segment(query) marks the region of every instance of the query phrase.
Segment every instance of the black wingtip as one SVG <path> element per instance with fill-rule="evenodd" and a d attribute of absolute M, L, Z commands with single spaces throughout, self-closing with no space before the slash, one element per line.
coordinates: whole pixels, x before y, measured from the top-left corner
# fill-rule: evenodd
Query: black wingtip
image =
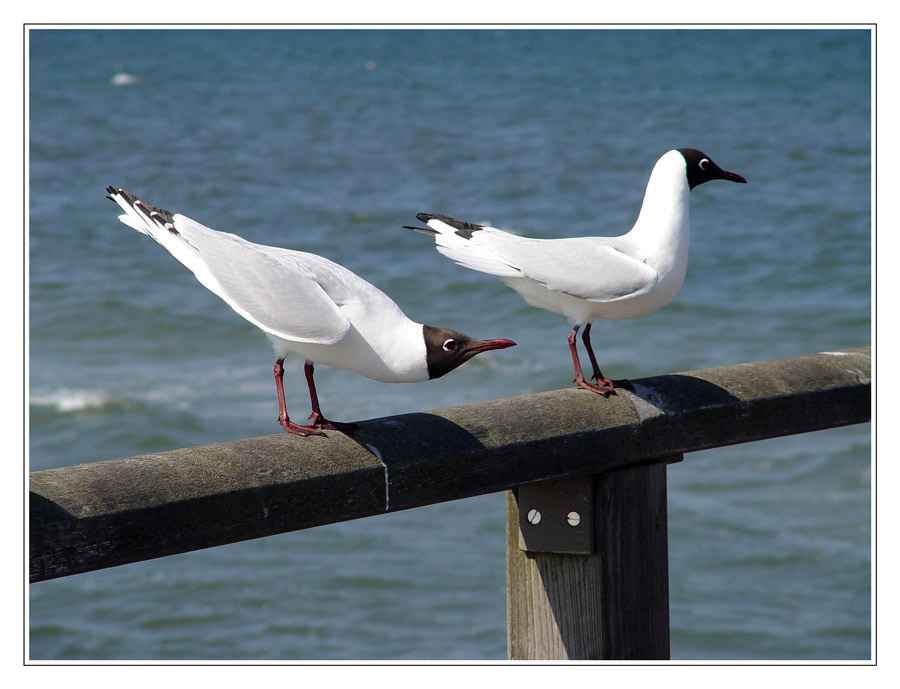
<path fill-rule="evenodd" d="M 403 228 L 406 229 L 426 234 L 432 235 L 432 236 L 437 234 L 437 232 L 429 228 L 425 228 L 413 226 L 408 226 L 404 225 Z"/>
<path fill-rule="evenodd" d="M 416 217 L 421 221 L 427 224 L 429 220 L 436 219 L 453 228 L 456 234 L 466 239 L 471 239 L 474 232 L 484 229 L 484 226 L 474 223 L 457 219 L 450 216 L 439 214 L 419 213 Z"/>
<path fill-rule="evenodd" d="M 462 220 L 446 215 L 434 213 L 419 213 L 416 217 L 421 221 L 427 224 L 429 220 L 436 219 L 450 226 L 459 231 L 471 232 L 484 229 L 484 226 L 467 221 Z"/>

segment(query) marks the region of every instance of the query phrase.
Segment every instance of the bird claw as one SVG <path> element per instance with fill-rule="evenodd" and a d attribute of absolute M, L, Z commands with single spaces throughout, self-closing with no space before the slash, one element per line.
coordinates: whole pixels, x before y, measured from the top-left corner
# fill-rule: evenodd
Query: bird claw
<path fill-rule="evenodd" d="M 357 424 L 341 422 L 333 422 L 327 419 L 317 412 L 313 411 L 308 418 L 312 420 L 312 427 L 319 429 L 334 430 L 346 432 L 358 428 Z"/>
<path fill-rule="evenodd" d="M 595 374 L 592 376 L 592 380 L 596 380 L 597 384 L 603 387 L 616 388 L 621 388 L 633 392 L 635 387 L 627 379 L 613 380 Z"/>
<path fill-rule="evenodd" d="M 604 397 L 608 397 L 611 395 L 616 395 L 615 388 L 611 385 L 595 384 L 585 381 L 582 379 L 575 378 L 574 381 L 579 387 L 604 396 Z"/>
<path fill-rule="evenodd" d="M 632 384 L 627 379 L 613 380 L 595 374 L 591 377 L 597 383 L 590 383 L 576 376 L 573 380 L 578 386 L 606 397 L 612 395 L 616 395 L 616 388 L 624 389 L 633 392 L 634 388 Z"/>
<path fill-rule="evenodd" d="M 330 421 L 315 412 L 308 417 L 313 420 L 313 424 L 305 425 L 296 424 L 286 417 L 279 417 L 278 421 L 286 432 L 304 437 L 313 435 L 327 437 L 323 430 L 332 430 L 346 432 L 357 428 L 356 424 L 335 422 Z"/>
<path fill-rule="evenodd" d="M 325 436 L 325 433 L 320 429 L 311 425 L 300 425 L 290 421 L 289 419 L 279 419 L 279 422 L 286 432 L 304 437 L 312 435 Z"/>

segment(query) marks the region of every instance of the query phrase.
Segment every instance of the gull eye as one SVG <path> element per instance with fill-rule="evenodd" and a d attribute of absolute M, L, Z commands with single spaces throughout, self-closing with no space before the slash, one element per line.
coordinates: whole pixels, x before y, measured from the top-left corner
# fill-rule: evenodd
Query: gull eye
<path fill-rule="evenodd" d="M 448 339 L 443 343 L 442 347 L 444 351 L 450 352 L 454 351 L 457 347 L 457 342 L 453 339 Z"/>
<path fill-rule="evenodd" d="M 704 158 L 700 160 L 698 165 L 701 170 L 705 170 L 707 165 L 710 161 L 706 158 Z"/>

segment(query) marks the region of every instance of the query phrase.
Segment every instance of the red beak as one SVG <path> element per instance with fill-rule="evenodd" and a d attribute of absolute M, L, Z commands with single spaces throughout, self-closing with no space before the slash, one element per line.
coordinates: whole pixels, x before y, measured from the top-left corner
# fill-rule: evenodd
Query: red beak
<path fill-rule="evenodd" d="M 500 349 L 511 347 L 516 345 L 516 343 L 507 339 L 492 339 L 488 340 L 484 340 L 470 351 L 477 353 L 491 350 Z"/>
<path fill-rule="evenodd" d="M 736 173 L 731 172 L 723 170 L 723 176 L 720 178 L 722 179 L 738 183 L 747 183 L 746 179 L 742 176 Z"/>

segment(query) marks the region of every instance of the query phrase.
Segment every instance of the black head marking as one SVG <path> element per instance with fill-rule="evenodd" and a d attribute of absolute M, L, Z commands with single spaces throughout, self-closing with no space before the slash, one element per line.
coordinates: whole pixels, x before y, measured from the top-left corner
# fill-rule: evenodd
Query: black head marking
<path fill-rule="evenodd" d="M 416 217 L 421 221 L 427 223 L 431 219 L 436 219 L 441 221 L 452 227 L 457 231 L 454 233 L 466 239 L 471 239 L 473 232 L 484 229 L 484 227 L 480 225 L 466 221 L 459 220 L 449 216 L 437 214 L 418 213 Z"/>
<path fill-rule="evenodd" d="M 460 366 L 480 352 L 514 346 L 515 343 L 509 340 L 480 340 L 454 330 L 423 325 L 423 333 L 426 349 L 426 361 L 430 379 L 438 378 Z"/>
<path fill-rule="evenodd" d="M 464 363 L 477 352 L 468 353 L 479 342 L 460 332 L 444 328 L 436 328 L 425 324 L 423 332 L 426 348 L 426 360 L 430 379 L 441 377 Z"/>
<path fill-rule="evenodd" d="M 685 159 L 688 183 L 690 190 L 710 180 L 721 179 L 739 183 L 747 183 L 741 175 L 723 170 L 705 154 L 697 149 L 687 148 L 679 148 L 678 150 Z"/>

